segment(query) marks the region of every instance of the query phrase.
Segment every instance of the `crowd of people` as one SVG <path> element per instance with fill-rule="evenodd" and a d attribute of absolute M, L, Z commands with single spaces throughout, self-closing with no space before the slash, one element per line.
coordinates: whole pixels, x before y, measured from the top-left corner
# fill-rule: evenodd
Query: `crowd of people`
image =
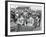
<path fill-rule="evenodd" d="M 41 20 L 41 11 L 40 10 L 35 11 L 30 9 L 29 7 L 19 7 L 15 9 L 15 8 L 11 8 L 11 11 L 10 11 L 11 14 L 10 15 L 11 17 L 10 18 L 11 18 L 10 22 L 14 22 L 16 25 L 18 25 L 18 29 L 20 26 L 31 26 L 31 27 L 37 27 L 37 26 L 40 26 L 40 20 Z M 18 30 L 19 30 L 19 29 Z"/>

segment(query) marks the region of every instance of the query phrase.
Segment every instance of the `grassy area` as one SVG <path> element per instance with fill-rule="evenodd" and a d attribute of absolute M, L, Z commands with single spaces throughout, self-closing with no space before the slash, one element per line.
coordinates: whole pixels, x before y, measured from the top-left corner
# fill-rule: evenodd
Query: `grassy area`
<path fill-rule="evenodd" d="M 19 26 L 13 26 L 15 27 L 11 27 L 11 31 L 14 32 L 26 31 L 35 31 L 40 30 L 40 27 L 36 28 L 29 26 L 21 26 L 17 27 Z"/>

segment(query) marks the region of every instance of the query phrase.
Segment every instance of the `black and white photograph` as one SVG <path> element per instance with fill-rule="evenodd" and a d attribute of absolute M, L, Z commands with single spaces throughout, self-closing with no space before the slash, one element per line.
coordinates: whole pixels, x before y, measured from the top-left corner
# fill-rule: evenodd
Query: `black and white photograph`
<path fill-rule="evenodd" d="M 28 31 L 36 31 L 41 30 L 40 26 L 41 22 L 41 10 L 40 9 L 34 9 L 33 11 L 33 7 L 35 8 L 35 6 L 33 6 L 32 8 L 27 6 L 17 6 L 19 7 L 11 8 L 10 9 L 10 30 L 11 32 L 15 32 Z M 11 6 L 15 7 L 12 5 L 11 5 Z M 41 8 L 40 6 L 39 8 Z"/>
<path fill-rule="evenodd" d="M 28 3 L 16 2 L 8 2 L 7 9 L 8 7 L 8 13 L 7 11 L 8 15 L 8 35 L 14 35 L 27 34 L 31 34 L 44 33 L 44 4 L 40 4 L 32 3 Z"/>

